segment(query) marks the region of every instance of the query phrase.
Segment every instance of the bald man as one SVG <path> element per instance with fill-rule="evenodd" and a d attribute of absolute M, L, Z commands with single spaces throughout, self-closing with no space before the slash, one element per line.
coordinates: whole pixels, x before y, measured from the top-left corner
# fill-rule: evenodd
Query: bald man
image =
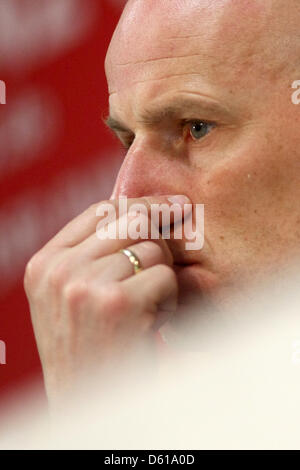
<path fill-rule="evenodd" d="M 300 6 L 299 1 L 265 0 L 129 0 L 110 44 L 105 65 L 108 84 L 110 113 L 107 122 L 128 150 L 117 179 L 110 203 L 118 210 L 120 196 L 127 196 L 131 204 L 141 202 L 150 210 L 152 204 L 176 202 L 181 208 L 187 202 L 205 205 L 205 242 L 202 250 L 185 250 L 185 239 L 134 240 L 128 236 L 124 239 L 99 240 L 96 234 L 98 202 L 70 223 L 31 259 L 26 269 L 25 284 L 49 396 L 54 398 L 76 382 L 78 371 L 88 362 L 96 362 L 98 367 L 112 367 L 137 344 L 147 342 L 164 321 L 172 321 L 184 307 L 188 292 L 221 305 L 233 291 L 261 279 L 300 253 L 300 109 L 292 100 L 292 83 L 300 77 Z M 144 269 L 136 275 L 136 266 Z"/>

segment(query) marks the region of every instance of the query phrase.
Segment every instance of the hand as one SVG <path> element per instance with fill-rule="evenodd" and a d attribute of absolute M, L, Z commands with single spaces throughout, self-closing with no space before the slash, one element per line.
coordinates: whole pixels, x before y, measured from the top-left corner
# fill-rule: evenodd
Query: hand
<path fill-rule="evenodd" d="M 91 364 L 108 369 L 122 359 L 138 344 L 153 338 L 153 331 L 176 309 L 177 287 L 176 277 L 172 267 L 172 255 L 165 240 L 133 240 L 128 237 L 124 240 L 99 240 L 96 235 L 96 228 L 100 218 L 95 215 L 99 204 L 95 204 L 68 224 L 30 260 L 26 268 L 24 283 L 30 306 L 31 314 L 45 379 L 46 388 L 50 399 L 56 397 L 75 386 L 82 369 Z M 148 209 L 148 217 L 151 204 L 171 203 L 167 197 L 156 198 L 128 199 L 128 207 L 136 203 L 143 203 Z M 140 259 L 143 270 L 135 276 L 133 266 L 125 255 L 118 250 L 128 248 Z M 113 205 L 118 213 L 118 200 L 105 202 Z M 116 222 L 122 225 L 122 218 Z"/>

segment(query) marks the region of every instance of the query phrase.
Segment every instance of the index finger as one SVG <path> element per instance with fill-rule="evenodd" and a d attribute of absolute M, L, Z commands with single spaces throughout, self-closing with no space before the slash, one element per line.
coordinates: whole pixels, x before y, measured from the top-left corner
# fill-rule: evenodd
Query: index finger
<path fill-rule="evenodd" d="M 85 211 L 66 225 L 48 244 L 55 245 L 58 247 L 72 247 L 80 243 L 96 232 L 97 225 L 100 219 L 98 214 L 100 206 L 108 205 L 113 206 L 116 212 L 116 216 L 119 217 L 120 204 L 125 198 L 121 198 L 115 200 L 103 201 L 99 203 L 93 204 Z M 184 195 L 171 195 L 169 196 L 150 196 L 139 198 L 133 198 L 127 199 L 127 205 L 128 211 L 134 208 L 134 205 L 141 204 L 145 206 L 149 215 L 152 206 L 166 204 L 171 207 L 174 204 L 178 205 L 182 208 L 181 217 L 182 218 L 185 204 L 191 204 L 190 199 Z M 172 218 L 169 222 L 174 223 L 177 214 L 171 213 Z"/>

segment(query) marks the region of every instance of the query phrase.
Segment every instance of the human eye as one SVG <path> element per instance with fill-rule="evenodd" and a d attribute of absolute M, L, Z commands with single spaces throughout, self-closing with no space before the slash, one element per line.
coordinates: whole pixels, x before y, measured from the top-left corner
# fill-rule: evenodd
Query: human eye
<path fill-rule="evenodd" d="M 197 119 L 191 120 L 185 120 L 181 121 L 181 127 L 184 131 L 185 137 L 190 136 L 192 137 L 193 141 L 197 142 L 206 137 L 217 125 L 216 123 L 206 121 Z M 135 135 L 132 133 L 128 134 L 122 133 L 122 135 L 119 135 L 123 150 L 124 150 L 126 154 L 129 150 L 135 139 Z"/>
<path fill-rule="evenodd" d="M 205 137 L 216 127 L 215 123 L 199 120 L 191 120 L 187 121 L 184 121 L 183 125 L 186 130 L 187 133 L 191 136 L 193 140 L 197 142 Z"/>

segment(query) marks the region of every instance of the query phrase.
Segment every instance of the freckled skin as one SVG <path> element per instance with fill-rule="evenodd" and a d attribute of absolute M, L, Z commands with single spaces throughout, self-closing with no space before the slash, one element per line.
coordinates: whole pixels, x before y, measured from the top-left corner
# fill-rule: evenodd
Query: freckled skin
<path fill-rule="evenodd" d="M 127 4 L 108 51 L 106 61 L 106 71 L 110 95 L 110 113 L 127 125 L 135 136 L 116 181 L 114 196 L 139 197 L 152 194 L 187 194 L 194 203 L 205 203 L 205 245 L 203 250 L 196 254 L 198 261 L 218 278 L 221 287 L 255 280 L 278 268 L 279 264 L 300 253 L 299 233 L 300 203 L 300 108 L 291 103 L 291 84 L 300 77 L 300 5 L 298 1 L 266 0 L 223 0 L 131 0 Z M 210 97 L 230 110 L 232 119 L 223 124 L 215 115 L 216 128 L 200 142 L 175 140 L 170 129 L 158 126 L 151 128 L 139 120 L 140 113 L 150 105 L 160 104 L 179 95 L 197 93 Z M 174 254 L 184 251 L 184 241 L 175 241 L 171 243 Z M 205 120 L 205 116 L 189 116 Z"/>

